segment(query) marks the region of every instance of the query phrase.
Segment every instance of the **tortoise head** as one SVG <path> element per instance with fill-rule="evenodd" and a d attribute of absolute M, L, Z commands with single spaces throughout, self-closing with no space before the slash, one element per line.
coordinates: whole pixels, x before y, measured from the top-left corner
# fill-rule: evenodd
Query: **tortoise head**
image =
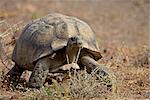
<path fill-rule="evenodd" d="M 80 52 L 80 51 L 83 46 L 83 40 L 81 36 L 76 36 L 74 37 L 70 37 L 68 40 L 66 49 L 66 53 L 68 56 L 68 61 L 66 62 L 70 63 L 75 62 L 76 63 L 78 59 Z"/>
<path fill-rule="evenodd" d="M 79 48 L 83 46 L 83 40 L 81 36 L 76 36 L 74 37 L 70 37 L 68 40 L 67 46 L 71 48 L 77 47 L 78 48 Z"/>

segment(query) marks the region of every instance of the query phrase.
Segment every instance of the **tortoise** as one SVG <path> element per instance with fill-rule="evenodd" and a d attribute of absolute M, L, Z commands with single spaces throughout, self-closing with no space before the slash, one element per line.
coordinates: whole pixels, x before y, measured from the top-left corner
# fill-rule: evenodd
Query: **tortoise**
<path fill-rule="evenodd" d="M 86 66 L 87 72 L 90 73 L 97 67 L 100 67 L 100 72 L 106 75 L 109 75 L 108 71 L 97 62 L 100 58 L 102 58 L 101 54 L 99 51 L 99 47 L 95 37 L 95 35 L 93 31 L 87 23 L 77 18 L 57 13 L 51 13 L 41 18 L 35 20 L 26 25 L 22 32 L 22 33 L 16 43 L 12 56 L 12 61 L 16 63 L 15 64 L 13 68 L 7 73 L 7 76 L 9 76 L 9 81 L 10 79 L 15 87 L 18 83 L 18 81 L 24 70 L 28 70 L 33 72 L 32 73 L 29 79 L 28 86 L 31 88 L 41 88 L 43 85 L 48 73 L 50 72 L 53 73 L 57 72 L 61 68 L 66 70 L 64 67 L 68 66 L 66 65 L 72 66 L 69 64 L 75 64 L 79 65 L 75 67 L 82 69 Z M 80 50 L 80 55 L 79 53 Z"/>

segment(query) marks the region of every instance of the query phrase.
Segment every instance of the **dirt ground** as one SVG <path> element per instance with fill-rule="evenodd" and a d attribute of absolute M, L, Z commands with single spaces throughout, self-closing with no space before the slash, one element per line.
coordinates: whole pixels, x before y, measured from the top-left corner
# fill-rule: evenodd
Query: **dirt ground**
<path fill-rule="evenodd" d="M 97 38 L 100 47 L 100 51 L 104 57 L 98 62 L 105 65 L 112 70 L 117 78 L 117 85 L 118 89 L 117 92 L 118 100 L 149 100 L 150 98 L 150 38 L 150 11 L 149 13 L 150 7 L 150 1 L 148 0 L 88 0 L 0 0 L 0 34 L 4 33 L 9 28 L 16 24 L 20 23 L 25 24 L 35 19 L 46 15 L 52 12 L 56 12 L 68 15 L 74 16 L 87 22 L 92 28 L 96 34 Z M 17 92 L 8 91 L 4 88 L 0 88 L 0 95 L 17 95 Z M 13 31 L 16 37 L 18 37 L 21 31 Z M 13 48 L 9 48 L 7 52 L 11 55 Z M 0 64 L 0 71 L 5 68 L 1 62 Z M 8 24 L 1 24 L 1 22 L 5 22 Z"/>

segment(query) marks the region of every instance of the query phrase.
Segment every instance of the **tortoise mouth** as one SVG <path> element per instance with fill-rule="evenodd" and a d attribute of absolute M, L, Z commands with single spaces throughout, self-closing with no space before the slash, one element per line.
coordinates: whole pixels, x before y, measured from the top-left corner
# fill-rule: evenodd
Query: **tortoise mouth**
<path fill-rule="evenodd" d="M 71 43 L 69 47 L 74 48 L 82 48 L 83 47 L 83 43 L 73 43 L 72 45 Z"/>

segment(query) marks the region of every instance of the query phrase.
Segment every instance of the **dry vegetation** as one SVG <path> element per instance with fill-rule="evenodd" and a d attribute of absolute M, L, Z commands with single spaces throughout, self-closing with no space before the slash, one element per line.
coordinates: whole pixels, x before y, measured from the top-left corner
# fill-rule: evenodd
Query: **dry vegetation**
<path fill-rule="evenodd" d="M 15 39 L 17 39 L 24 25 L 33 19 L 43 16 L 51 12 L 58 12 L 69 15 L 75 16 L 84 20 L 92 27 L 96 34 L 100 47 L 103 58 L 98 62 L 111 69 L 115 76 L 117 81 L 116 84 L 117 89 L 113 94 L 106 89 L 105 85 L 96 81 L 92 75 L 93 74 L 88 74 L 84 71 L 80 72 L 75 76 L 63 82 L 58 82 L 54 81 L 52 85 L 46 85 L 40 90 L 30 90 L 26 88 L 19 86 L 19 90 L 15 90 L 13 91 L 7 88 L 2 86 L 3 69 L 5 74 L 8 70 L 0 61 L 0 99 L 2 97 L 7 99 L 12 98 L 12 99 L 27 100 L 71 100 L 69 99 L 78 100 L 76 99 L 83 100 L 108 100 L 150 100 L 150 43 L 149 20 L 150 13 L 149 15 L 150 4 L 150 0 L 106 0 L 108 1 L 100 0 L 46 0 L 42 2 L 42 4 L 40 0 L 0 0 L 0 35 L 8 33 L 2 41 L 5 47 L 5 50 L 8 56 L 11 56 L 12 51 L 15 43 Z"/>

